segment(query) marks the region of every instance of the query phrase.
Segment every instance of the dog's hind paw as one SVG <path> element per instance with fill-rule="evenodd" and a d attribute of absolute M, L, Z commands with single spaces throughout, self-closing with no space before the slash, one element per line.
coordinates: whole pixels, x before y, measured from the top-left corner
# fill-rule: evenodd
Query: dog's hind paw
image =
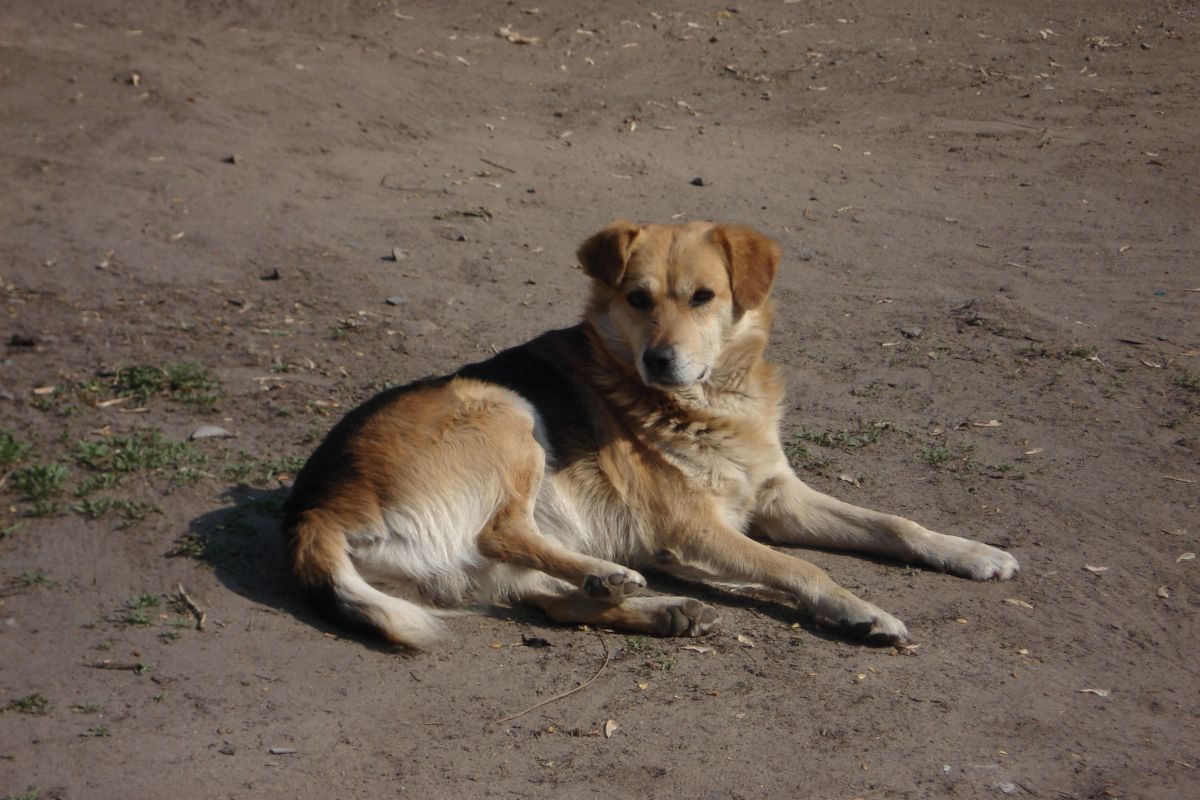
<path fill-rule="evenodd" d="M 646 588 L 646 579 L 636 571 L 619 568 L 604 576 L 592 574 L 586 577 L 581 587 L 584 593 L 591 598 L 599 599 L 610 598 L 618 601 L 630 596 L 637 594 Z"/>
<path fill-rule="evenodd" d="M 719 622 L 718 612 L 713 608 L 697 600 L 678 598 L 681 602 L 665 607 L 666 614 L 669 619 L 668 623 L 669 627 L 664 635 L 687 637 L 694 637 L 704 635 L 712 631 Z"/>

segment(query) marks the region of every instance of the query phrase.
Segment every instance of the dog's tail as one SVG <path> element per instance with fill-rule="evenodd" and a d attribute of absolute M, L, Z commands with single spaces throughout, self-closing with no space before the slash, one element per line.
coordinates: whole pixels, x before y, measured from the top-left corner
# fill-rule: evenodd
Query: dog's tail
<path fill-rule="evenodd" d="M 357 570 L 349 555 L 345 534 L 340 526 L 320 510 L 308 510 L 288 519 L 283 530 L 292 573 L 304 589 L 310 593 L 320 607 L 348 626 L 376 633 L 393 643 L 415 649 L 428 649 L 446 636 L 446 629 L 434 610 L 383 592 L 369 584 Z"/>

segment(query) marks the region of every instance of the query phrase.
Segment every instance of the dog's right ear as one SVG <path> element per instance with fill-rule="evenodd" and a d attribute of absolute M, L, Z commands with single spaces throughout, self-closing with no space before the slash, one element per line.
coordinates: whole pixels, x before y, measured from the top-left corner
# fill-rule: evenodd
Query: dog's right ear
<path fill-rule="evenodd" d="M 582 244 L 577 252 L 577 258 L 589 276 L 611 288 L 616 287 L 624 272 L 633 240 L 641 230 L 640 226 L 627 220 L 617 220 L 589 238 Z"/>

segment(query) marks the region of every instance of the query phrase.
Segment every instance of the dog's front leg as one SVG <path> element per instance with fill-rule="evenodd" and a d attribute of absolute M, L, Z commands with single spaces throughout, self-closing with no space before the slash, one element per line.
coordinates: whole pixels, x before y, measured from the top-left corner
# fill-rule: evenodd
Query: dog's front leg
<path fill-rule="evenodd" d="M 1011 579 L 1019 570 L 1018 562 L 1010 554 L 989 545 L 931 531 L 908 519 L 851 505 L 814 490 L 789 472 L 767 481 L 760 493 L 753 522 L 755 530 L 773 542 L 866 552 L 910 563 L 918 563 L 957 575 L 978 580 Z"/>
<path fill-rule="evenodd" d="M 817 621 L 834 625 L 856 637 L 884 643 L 903 641 L 908 637 L 905 625 L 898 619 L 858 597 L 838 584 L 822 569 L 806 561 L 780 552 L 748 538 L 735 529 L 710 519 L 709 524 L 686 528 L 680 532 L 659 537 L 660 548 L 654 554 L 659 569 L 686 579 L 704 579 L 719 583 L 765 587 L 788 595 Z"/>

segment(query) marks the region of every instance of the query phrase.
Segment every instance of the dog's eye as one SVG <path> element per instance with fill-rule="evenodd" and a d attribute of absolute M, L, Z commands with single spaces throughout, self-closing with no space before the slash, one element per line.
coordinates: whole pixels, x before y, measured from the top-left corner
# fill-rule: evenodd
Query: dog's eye
<path fill-rule="evenodd" d="M 644 290 L 636 290 L 629 293 L 626 297 L 628 304 L 633 308 L 637 310 L 647 310 L 651 305 L 651 298 Z"/>
<path fill-rule="evenodd" d="M 714 291 L 707 289 L 698 289 L 692 296 L 689 301 L 691 306 L 694 307 L 700 306 L 706 304 L 714 298 Z"/>

